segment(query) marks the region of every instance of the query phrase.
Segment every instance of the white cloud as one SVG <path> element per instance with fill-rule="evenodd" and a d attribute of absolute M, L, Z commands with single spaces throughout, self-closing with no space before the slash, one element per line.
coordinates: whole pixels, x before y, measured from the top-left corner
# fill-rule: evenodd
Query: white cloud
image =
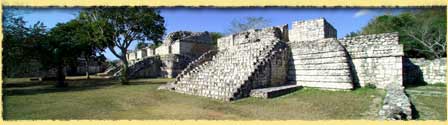
<path fill-rule="evenodd" d="M 362 9 L 358 11 L 354 14 L 353 18 L 354 17 L 355 18 L 363 16 L 371 12 L 369 11 L 371 10 L 366 9 Z"/>

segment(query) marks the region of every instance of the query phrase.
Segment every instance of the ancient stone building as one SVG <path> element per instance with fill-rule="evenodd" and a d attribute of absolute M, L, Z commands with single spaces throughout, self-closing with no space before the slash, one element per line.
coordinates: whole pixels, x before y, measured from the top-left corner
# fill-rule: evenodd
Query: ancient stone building
<path fill-rule="evenodd" d="M 167 88 L 173 89 L 177 92 L 208 97 L 228 101 L 246 97 L 250 95 L 251 90 L 261 88 L 281 86 L 287 84 L 288 54 L 286 41 L 284 39 L 285 34 L 284 30 L 286 26 L 282 27 L 273 27 L 260 30 L 251 30 L 231 35 L 218 40 L 218 50 L 208 52 L 193 62 L 177 77 L 174 83 L 169 84 Z"/>
<path fill-rule="evenodd" d="M 171 78 L 175 77 L 192 61 L 197 58 L 204 53 L 215 48 L 212 43 L 211 35 L 207 32 L 198 32 L 180 31 L 169 33 L 164 40 L 162 45 L 154 49 L 148 47 L 128 52 L 127 55 L 128 62 L 130 63 L 128 76 L 131 78 L 147 77 L 162 77 Z M 120 76 L 120 70 L 115 69 L 111 69 L 107 71 L 112 71 L 115 73 L 109 73 L 115 76 Z"/>
<path fill-rule="evenodd" d="M 176 77 L 176 81 L 160 87 L 160 89 L 167 89 L 182 93 L 202 96 L 229 101 L 249 96 L 264 97 L 269 97 L 295 89 L 299 86 L 329 89 L 352 89 L 369 85 L 373 85 L 379 88 L 384 88 L 390 85 L 402 86 L 403 82 L 403 46 L 398 43 L 398 33 L 392 33 L 368 35 L 336 39 L 337 30 L 324 19 L 319 19 L 294 22 L 290 31 L 287 25 L 246 31 L 234 34 L 218 39 L 218 49 L 207 52 L 192 62 Z"/>
<path fill-rule="evenodd" d="M 403 74 L 404 79 L 403 80 L 404 84 L 425 84 L 423 83 L 430 84 L 441 83 L 445 83 L 446 77 L 446 58 L 435 59 L 433 60 L 429 60 L 421 58 L 405 58 L 403 61 L 403 70 L 404 76 Z"/>

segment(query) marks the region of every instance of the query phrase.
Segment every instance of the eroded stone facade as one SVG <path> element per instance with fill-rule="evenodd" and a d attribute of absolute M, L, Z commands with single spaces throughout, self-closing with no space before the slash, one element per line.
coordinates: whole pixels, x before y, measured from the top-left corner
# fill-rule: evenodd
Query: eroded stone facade
<path fill-rule="evenodd" d="M 404 58 L 403 62 L 404 74 L 404 84 L 416 84 L 425 83 L 430 84 L 441 83 L 445 84 L 446 78 L 446 58 L 435 59 L 433 60 L 429 60 L 421 58 Z"/>
<path fill-rule="evenodd" d="M 325 39 L 314 40 L 308 41 L 290 41 L 289 43 L 291 50 L 291 55 L 289 71 L 289 80 L 299 85 L 310 87 L 316 87 L 328 89 L 353 89 L 354 87 L 349 63 L 349 59 L 348 55 L 345 51 L 344 47 L 334 38 L 327 38 Z"/>
<path fill-rule="evenodd" d="M 353 76 L 355 84 L 362 87 L 366 86 L 368 84 L 374 85 L 379 88 L 385 88 L 389 84 L 396 84 L 403 85 L 403 80 L 402 59 L 404 55 L 403 48 L 399 43 L 398 33 L 387 33 L 383 34 L 363 35 L 361 36 L 344 38 L 339 40 L 346 49 L 351 59 L 350 60 L 352 67 Z"/>
<path fill-rule="evenodd" d="M 195 67 L 189 67 L 186 72 L 184 72 L 176 78 L 176 81 L 171 85 L 175 92 L 203 96 L 221 100 L 229 101 L 249 96 L 252 89 L 276 86 L 280 86 L 287 83 L 287 78 L 288 55 L 286 41 L 283 41 L 284 32 L 282 32 L 283 27 L 273 27 L 260 30 L 252 30 L 231 35 L 222 39 L 218 40 L 218 46 L 219 50 L 215 53 L 208 53 L 191 64 Z M 224 41 L 230 44 L 219 44 Z"/>
<path fill-rule="evenodd" d="M 177 76 L 189 63 L 204 53 L 211 50 L 216 49 L 212 44 L 212 40 L 211 35 L 207 32 L 196 32 L 182 31 L 179 31 L 168 34 L 164 40 L 162 45 L 154 49 L 148 47 L 128 52 L 127 55 L 128 62 L 130 63 L 129 70 L 129 78 L 152 77 L 160 77 L 173 78 Z M 114 76 L 120 76 L 119 70 L 110 70 L 115 71 Z"/>
<path fill-rule="evenodd" d="M 405 94 L 399 89 L 403 84 L 404 79 L 403 56 L 403 46 L 399 43 L 398 33 L 390 33 L 366 35 L 336 39 L 337 30 L 324 19 L 319 19 L 294 22 L 292 27 L 289 31 L 287 25 L 246 31 L 234 34 L 218 39 L 218 49 L 206 52 L 198 58 L 194 60 L 176 77 L 176 81 L 162 86 L 160 88 L 187 94 L 202 96 L 223 100 L 234 100 L 252 95 L 267 98 L 270 94 L 287 92 L 298 86 L 322 88 L 327 89 L 354 89 L 358 87 L 373 86 L 386 89 L 388 93 L 399 96 L 388 96 L 392 101 L 394 97 L 400 98 Z M 441 79 L 440 74 L 432 73 L 426 73 L 434 79 Z M 425 67 L 437 67 L 442 65 L 428 63 Z M 408 104 L 403 107 L 408 113 Z M 388 85 L 398 89 L 389 89 Z M 385 110 L 394 108 L 385 108 Z"/>

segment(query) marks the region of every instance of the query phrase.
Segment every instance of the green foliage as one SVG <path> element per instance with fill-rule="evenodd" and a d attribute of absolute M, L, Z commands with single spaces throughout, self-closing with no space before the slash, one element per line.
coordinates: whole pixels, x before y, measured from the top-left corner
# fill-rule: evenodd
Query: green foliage
<path fill-rule="evenodd" d="M 433 9 L 428 9 L 412 11 L 404 12 L 398 15 L 385 15 L 379 16 L 369 22 L 369 24 L 362 29 L 361 34 L 372 34 L 394 32 L 398 32 L 400 39 L 400 43 L 404 45 L 404 51 L 406 57 L 422 57 L 430 59 L 444 57 L 446 57 L 446 10 L 441 8 L 435 8 Z"/>
<path fill-rule="evenodd" d="M 135 50 L 141 49 L 149 46 L 149 44 L 144 42 L 138 42 L 136 46 Z"/>
<path fill-rule="evenodd" d="M 242 19 L 234 19 L 231 21 L 230 26 L 227 32 L 229 32 L 226 34 L 231 34 L 243 31 L 246 31 L 252 29 L 258 29 L 263 28 L 269 26 L 270 26 L 271 21 L 262 17 L 246 17 Z"/>
<path fill-rule="evenodd" d="M 375 84 L 368 83 L 364 86 L 367 88 L 373 89 L 377 88 Z"/>
<path fill-rule="evenodd" d="M 214 43 L 212 44 L 216 46 L 217 44 L 217 40 L 225 35 L 221 34 L 223 33 L 217 32 L 210 32 L 213 42 Z"/>
<path fill-rule="evenodd" d="M 45 39 L 46 31 L 45 26 L 41 22 L 37 22 L 37 23 L 29 27 L 25 26 L 26 22 L 24 21 L 22 17 L 18 16 L 14 9 L 5 9 L 3 15 L 2 14 L 3 20 L 2 26 L 3 28 L 3 36 L 4 36 L 2 48 L 3 48 L 3 72 L 2 76 L 13 77 L 21 77 L 25 74 L 28 74 L 40 69 L 41 65 L 36 62 L 36 55 L 38 55 L 33 48 L 37 45 L 36 44 Z"/>
<path fill-rule="evenodd" d="M 151 8 L 141 7 L 121 7 L 117 8 L 97 8 L 87 9 L 80 14 L 86 21 L 91 22 L 96 22 L 99 24 L 106 24 L 104 25 L 98 25 L 96 28 L 103 32 L 111 32 L 110 36 L 111 40 L 109 41 L 108 46 L 109 50 L 118 58 L 123 62 L 122 73 L 120 73 L 124 76 L 121 76 L 123 84 L 127 84 L 127 74 L 128 64 L 126 54 L 131 43 L 135 41 L 152 41 L 156 45 L 160 44 L 165 31 L 164 22 L 165 24 L 164 18 L 159 14 L 160 12 L 155 10 Z M 118 51 L 114 48 L 118 48 Z"/>
<path fill-rule="evenodd" d="M 151 49 L 155 49 L 163 44 L 161 43 L 152 43 L 154 44 L 150 44 L 149 46 Z"/>
<path fill-rule="evenodd" d="M 346 33 L 345 37 L 353 37 L 361 35 L 360 34 L 360 32 L 351 32 L 347 34 Z"/>

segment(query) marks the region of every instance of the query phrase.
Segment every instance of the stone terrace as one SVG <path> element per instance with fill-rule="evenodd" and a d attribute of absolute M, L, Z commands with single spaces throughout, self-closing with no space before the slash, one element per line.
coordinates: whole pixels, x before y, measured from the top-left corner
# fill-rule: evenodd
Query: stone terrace
<path fill-rule="evenodd" d="M 281 37 L 282 33 L 280 28 L 274 27 L 272 28 L 268 28 L 261 30 L 253 30 L 236 34 L 230 36 L 235 44 L 221 48 L 219 50 L 216 55 L 213 56 L 212 60 L 196 67 L 192 70 L 182 75 L 174 84 L 174 88 L 176 92 L 202 96 L 228 101 L 249 96 L 251 88 L 259 88 L 263 86 L 273 86 L 278 83 L 271 83 L 271 79 L 262 79 L 265 80 L 264 84 L 251 84 L 255 75 L 256 71 L 260 70 L 266 63 L 268 57 L 276 57 L 271 55 L 281 48 L 286 48 L 284 41 L 281 41 Z M 285 72 L 282 79 L 286 79 L 286 69 Z M 284 52 L 279 54 L 286 54 L 286 50 Z"/>

